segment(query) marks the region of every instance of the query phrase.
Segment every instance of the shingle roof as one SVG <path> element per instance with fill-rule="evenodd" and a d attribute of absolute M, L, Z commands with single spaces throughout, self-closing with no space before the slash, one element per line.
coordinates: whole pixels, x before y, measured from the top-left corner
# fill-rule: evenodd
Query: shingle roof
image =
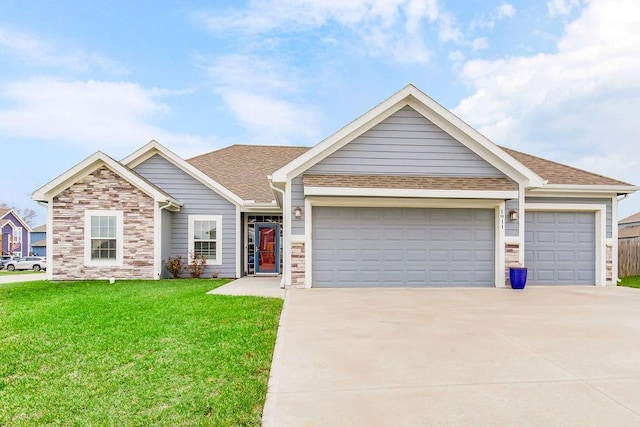
<path fill-rule="evenodd" d="M 627 238 L 640 237 L 640 226 L 636 225 L 637 226 L 632 226 L 626 227 L 618 231 L 618 238 Z"/>
<path fill-rule="evenodd" d="M 516 184 L 506 178 L 481 177 L 477 178 L 461 177 L 428 177 L 406 176 L 372 175 L 318 175 L 304 174 L 304 186 L 317 187 L 377 188 L 406 189 L 462 190 L 479 190 L 510 191 L 518 188 Z"/>
<path fill-rule="evenodd" d="M 544 179 L 550 184 L 581 185 L 616 185 L 631 186 L 631 184 L 569 166 L 524 153 L 505 147 L 499 147 L 510 155 Z"/>
<path fill-rule="evenodd" d="M 11 209 L 0 208 L 0 218 L 7 214 L 10 210 Z"/>
<path fill-rule="evenodd" d="M 191 158 L 186 161 L 237 195 L 244 200 L 253 200 L 259 203 L 271 203 L 274 199 L 273 192 L 268 183 L 267 176 L 307 151 L 310 147 L 288 146 L 234 145 Z M 495 178 L 429 177 L 382 176 L 363 176 L 339 175 L 335 176 L 323 175 L 305 175 L 305 185 L 366 188 L 445 189 L 487 190 L 514 190 L 514 184 L 507 179 Z M 631 184 L 524 153 L 505 147 L 499 147 L 551 184 L 580 185 L 617 185 L 630 186 Z"/>
<path fill-rule="evenodd" d="M 267 176 L 307 151 L 310 147 L 287 146 L 233 145 L 225 148 L 188 159 L 189 163 L 240 197 L 244 200 L 253 200 L 259 203 L 271 203 L 274 199 L 274 195 L 268 183 Z"/>
<path fill-rule="evenodd" d="M 32 229 L 32 232 L 46 232 L 46 224 L 45 224 L 38 226 Z"/>
<path fill-rule="evenodd" d="M 634 214 L 624 218 L 618 221 L 619 224 L 623 224 L 636 222 L 640 222 L 640 212 Z"/>
<path fill-rule="evenodd" d="M 46 239 L 42 239 L 42 240 L 37 241 L 31 244 L 32 247 L 45 247 L 46 245 Z"/>

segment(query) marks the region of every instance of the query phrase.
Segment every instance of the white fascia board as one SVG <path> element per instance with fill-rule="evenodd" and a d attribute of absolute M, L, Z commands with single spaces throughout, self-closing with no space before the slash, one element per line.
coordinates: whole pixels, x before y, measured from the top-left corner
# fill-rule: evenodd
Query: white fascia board
<path fill-rule="evenodd" d="M 144 146 L 122 160 L 123 164 L 132 169 L 147 160 L 155 154 L 159 155 L 181 170 L 217 193 L 237 206 L 241 206 L 244 202 L 240 197 L 190 164 L 185 160 L 156 141 L 152 140 Z"/>
<path fill-rule="evenodd" d="M 267 213 L 282 214 L 282 208 L 275 203 L 245 203 L 241 208 L 241 212 L 252 213 Z"/>
<path fill-rule="evenodd" d="M 67 183 L 75 182 L 95 170 L 99 165 L 103 165 L 102 159 L 108 157 L 100 151 L 98 151 L 93 154 L 49 182 L 32 193 L 31 198 L 36 201 L 41 201 L 45 202 L 49 200 L 49 194 L 57 194 L 64 188 Z M 98 166 L 94 165 L 97 162 L 101 162 Z"/>
<path fill-rule="evenodd" d="M 102 152 L 98 151 L 34 192 L 31 197 L 37 201 L 48 201 L 50 196 L 54 196 L 93 172 L 103 166 L 107 167 L 127 181 L 151 197 L 157 202 L 167 202 L 178 207 L 182 206 L 176 199 L 169 198 L 147 182 L 138 176 L 129 169 Z"/>
<path fill-rule="evenodd" d="M 415 86 L 409 85 L 404 88 L 325 139 L 309 150 L 272 174 L 272 178 L 273 182 L 284 182 L 295 177 L 342 147 L 386 118 L 399 110 L 408 104 L 407 98 L 414 92 L 419 90 Z"/>
<path fill-rule="evenodd" d="M 408 105 L 427 118 L 455 139 L 480 156 L 486 161 L 512 179 L 526 187 L 541 187 L 545 181 L 538 175 L 504 151 L 494 143 L 454 114 L 420 91 L 418 91 Z"/>
<path fill-rule="evenodd" d="M 339 197 L 311 196 L 304 199 L 312 206 L 354 207 L 387 207 L 410 208 L 495 208 L 505 201 L 504 200 L 496 199 L 432 199 L 416 198 L 360 197 Z M 307 208 L 305 212 L 310 212 Z"/>
<path fill-rule="evenodd" d="M 410 198 L 432 198 L 455 199 L 514 199 L 518 197 L 518 191 L 489 191 L 467 190 L 431 190 L 376 188 L 353 188 L 331 187 L 305 187 L 304 192 L 305 196 L 337 196 L 360 197 L 387 197 Z"/>
<path fill-rule="evenodd" d="M 622 185 L 574 185 L 552 184 L 547 184 L 540 188 L 527 190 L 527 192 L 535 193 L 537 195 L 540 193 L 582 193 L 605 194 L 609 195 L 613 193 L 620 194 L 630 194 L 640 190 L 640 187 L 630 185 L 626 186 Z"/>

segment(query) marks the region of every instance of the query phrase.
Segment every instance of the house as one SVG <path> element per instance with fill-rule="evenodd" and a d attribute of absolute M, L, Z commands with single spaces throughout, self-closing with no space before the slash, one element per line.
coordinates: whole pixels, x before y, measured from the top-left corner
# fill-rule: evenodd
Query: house
<path fill-rule="evenodd" d="M 634 214 L 624 218 L 618 221 L 618 238 L 620 239 L 640 237 L 640 212 Z"/>
<path fill-rule="evenodd" d="M 29 226 L 19 215 L 14 209 L 10 209 L 0 208 L 0 246 L 2 255 L 6 255 L 27 256 L 30 245 L 30 241 L 29 234 L 31 230 Z"/>
<path fill-rule="evenodd" d="M 185 160 L 153 140 L 119 162 L 99 151 L 34 192 L 31 198 L 48 204 L 47 243 L 49 250 L 48 276 L 54 280 L 117 278 L 159 278 L 166 275 L 162 263 L 171 256 L 198 253 L 209 258 L 205 276 L 215 271 L 222 277 L 281 274 L 285 287 L 471 286 L 506 286 L 508 267 L 523 264 L 529 268 L 529 284 L 615 285 L 617 277 L 617 229 L 615 222 L 619 197 L 637 191 L 633 185 L 496 145 L 411 84 L 311 148 L 235 145 Z"/>
<path fill-rule="evenodd" d="M 30 234 L 30 239 L 31 243 L 30 246 L 31 250 L 31 254 L 37 256 L 42 256 L 46 257 L 46 224 L 33 228 Z"/>

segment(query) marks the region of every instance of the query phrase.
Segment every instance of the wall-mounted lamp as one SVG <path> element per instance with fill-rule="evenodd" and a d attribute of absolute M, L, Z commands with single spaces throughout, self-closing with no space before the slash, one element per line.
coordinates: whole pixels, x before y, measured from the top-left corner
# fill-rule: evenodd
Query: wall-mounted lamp
<path fill-rule="evenodd" d="M 518 211 L 516 210 L 510 210 L 509 213 L 509 219 L 512 221 L 517 221 L 518 219 Z"/>
<path fill-rule="evenodd" d="M 300 207 L 296 207 L 294 210 L 294 215 L 296 219 L 300 219 L 302 214 L 302 209 Z"/>

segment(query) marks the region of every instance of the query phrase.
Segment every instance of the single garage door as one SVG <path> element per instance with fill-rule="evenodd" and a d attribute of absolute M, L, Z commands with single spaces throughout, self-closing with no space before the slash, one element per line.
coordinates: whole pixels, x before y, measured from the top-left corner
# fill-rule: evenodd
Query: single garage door
<path fill-rule="evenodd" d="M 313 207 L 313 287 L 378 287 L 473 286 L 494 286 L 494 209 L 438 209 Z"/>
<path fill-rule="evenodd" d="M 528 276 L 527 283 L 536 284 L 578 284 L 595 285 L 595 214 L 591 212 L 535 212 L 527 211 L 525 221 L 525 265 L 528 269 Z"/>

